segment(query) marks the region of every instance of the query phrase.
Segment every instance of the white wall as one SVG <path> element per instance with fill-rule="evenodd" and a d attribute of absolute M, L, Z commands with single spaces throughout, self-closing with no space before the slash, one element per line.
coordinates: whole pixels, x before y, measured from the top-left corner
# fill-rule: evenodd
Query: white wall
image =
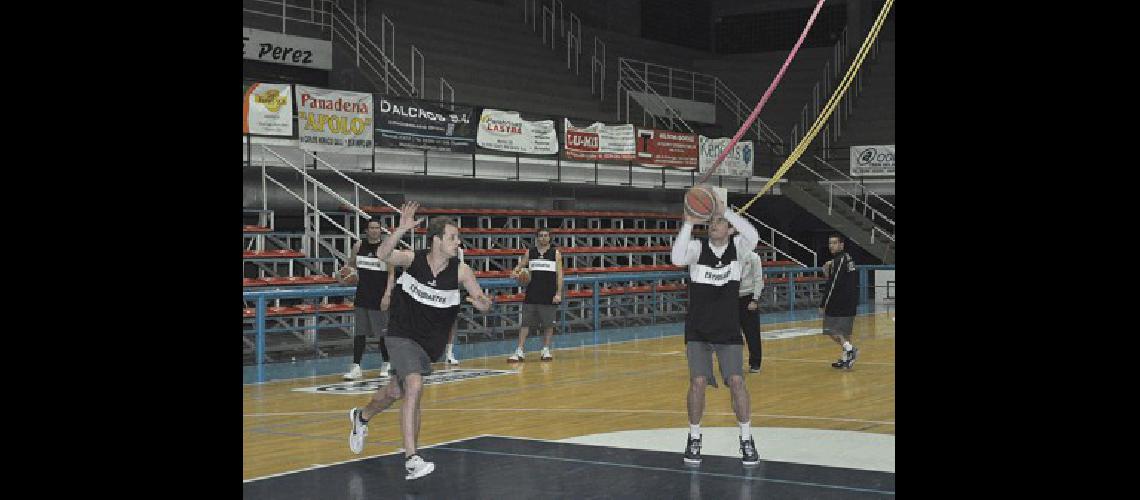
<path fill-rule="evenodd" d="M 894 304 L 895 288 L 894 284 L 895 278 L 895 270 L 875 270 L 871 272 L 874 274 L 875 298 L 875 303 L 880 304 Z"/>

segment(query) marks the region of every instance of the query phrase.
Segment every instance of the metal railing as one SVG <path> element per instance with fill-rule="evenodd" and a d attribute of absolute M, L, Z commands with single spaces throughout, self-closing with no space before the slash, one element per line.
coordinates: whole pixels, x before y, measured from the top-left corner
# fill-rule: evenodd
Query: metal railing
<path fill-rule="evenodd" d="M 594 52 L 591 58 L 591 96 L 597 92 L 599 96 L 599 100 L 604 101 L 605 76 L 606 72 L 605 64 L 606 58 L 606 46 L 604 42 L 596 36 L 594 36 Z M 601 48 L 601 58 L 598 57 L 599 50 L 599 44 Z M 597 82 L 597 86 L 595 88 L 595 82 Z"/>
<path fill-rule="evenodd" d="M 663 119 L 668 119 L 668 129 L 677 130 L 676 122 L 680 122 L 683 128 L 690 133 L 694 133 L 692 129 L 676 111 L 649 83 L 625 58 L 619 58 L 619 77 L 617 81 L 617 120 L 622 121 L 622 91 L 625 90 L 625 118 L 628 122 L 633 123 L 629 111 L 631 91 L 640 92 L 652 97 L 667 113 Z M 646 125 L 646 116 L 651 117 L 653 125 L 656 128 L 659 116 L 642 106 L 643 114 L 641 122 Z"/>
<path fill-rule="evenodd" d="M 415 45 L 411 45 L 410 48 L 411 70 L 411 82 L 414 92 L 417 78 L 417 58 L 419 62 L 419 66 L 418 79 L 420 83 L 418 95 L 421 96 L 425 96 L 425 92 L 424 57 L 422 52 Z"/>
<path fill-rule="evenodd" d="M 627 65 L 635 70 L 647 84 L 654 87 L 657 91 L 670 97 L 676 97 L 701 102 L 715 102 L 715 77 L 708 75 L 634 59 L 621 57 L 618 63 Z"/>
<path fill-rule="evenodd" d="M 845 27 L 832 50 L 832 58 L 825 64 L 823 75 L 813 86 L 811 98 L 801 110 L 799 122 L 792 128 L 789 144 L 798 144 L 818 115 L 821 109 L 846 73 L 846 69 L 855 60 L 848 39 L 849 30 Z M 854 100 L 861 95 L 863 71 L 855 74 L 854 79 L 841 97 L 835 111 L 829 118 L 827 123 L 816 139 L 821 140 L 820 148 L 825 159 L 830 155 L 831 144 L 841 136 L 843 123 L 853 112 Z M 870 61 L 876 61 L 880 42 L 877 38 L 870 47 Z"/>
<path fill-rule="evenodd" d="M 398 212 L 398 208 L 359 182 L 345 174 L 324 159 L 311 151 L 301 150 L 305 155 L 310 157 L 330 170 L 349 183 L 353 186 L 353 201 L 351 205 L 355 210 L 355 226 L 357 230 L 361 227 L 359 221 L 362 214 L 366 214 L 359 208 L 361 203 L 360 196 L 361 191 L 371 196 L 386 206 Z M 411 249 L 411 245 L 401 240 L 397 243 L 404 245 L 406 248 Z M 380 227 L 384 233 L 391 235 L 391 231 L 386 227 Z M 410 232 L 408 235 L 410 241 L 413 236 Z M 366 215 L 365 219 L 371 219 L 371 216 Z"/>
<path fill-rule="evenodd" d="M 565 62 L 567 70 L 576 75 L 580 74 L 580 60 L 582 40 L 581 18 L 573 12 L 567 11 L 562 0 L 551 0 L 549 6 L 544 3 L 541 7 L 542 26 L 541 33 L 543 46 L 549 45 L 551 50 L 557 50 L 556 41 L 560 39 L 566 44 Z M 600 85 L 604 87 L 604 43 L 600 63 L 602 67 L 599 73 L 598 45 L 602 41 L 594 35 L 594 54 L 591 60 L 591 95 L 596 91 L 595 80 L 601 75 Z M 539 31 L 538 23 L 539 9 L 538 0 L 523 0 L 523 24 L 529 24 L 533 33 Z M 602 89 L 602 100 L 604 100 L 604 89 Z"/>
<path fill-rule="evenodd" d="M 744 216 L 768 229 L 770 234 L 770 238 L 767 242 L 778 254 L 782 254 L 789 259 L 804 267 L 818 267 L 818 260 L 817 253 L 806 246 L 762 221 L 749 213 L 743 212 Z M 796 258 L 787 252 L 779 248 L 776 243 L 776 238 L 777 234 L 789 242 L 804 250 L 804 252 L 810 256 L 811 265 L 809 266 L 802 261 Z M 729 207 L 737 211 L 739 207 L 733 206 Z"/>
<path fill-rule="evenodd" d="M 581 49 L 581 21 L 575 14 L 570 13 L 570 26 L 566 33 L 565 38 L 567 42 L 566 47 L 567 51 L 566 58 L 566 64 L 567 70 L 572 70 L 576 75 L 579 74 L 579 64 Z"/>
<path fill-rule="evenodd" d="M 364 75 L 377 88 L 383 88 L 385 94 L 392 94 L 393 87 L 399 94 L 416 97 L 422 97 L 426 95 L 425 61 L 423 53 L 414 44 L 410 44 L 410 75 L 403 72 L 396 63 L 396 25 L 385 13 L 381 13 L 381 40 L 378 46 L 367 34 L 366 24 L 367 14 L 361 16 L 361 23 L 357 24 L 356 6 L 354 1 L 351 17 L 338 3 L 330 3 L 332 38 L 341 41 L 354 52 L 357 67 L 363 70 Z M 445 85 L 450 91 L 450 102 L 454 103 L 454 89 L 444 78 L 440 77 L 440 100 L 443 100 Z"/>
<path fill-rule="evenodd" d="M 831 215 L 833 208 L 833 201 L 836 196 L 849 196 L 852 200 L 851 206 L 853 212 L 858 212 L 860 203 L 863 205 L 863 214 L 872 222 L 872 237 L 876 227 L 880 233 L 886 236 L 893 242 L 894 240 L 895 231 L 888 231 L 877 225 L 875 221 L 882 221 L 888 223 L 894 229 L 895 225 L 895 221 L 887 216 L 877 209 L 868 205 L 865 198 L 861 200 L 859 195 L 848 190 L 838 183 L 823 176 L 797 158 L 796 163 L 820 179 L 820 183 L 828 185 L 828 211 Z M 842 194 L 836 195 L 835 190 L 839 190 Z M 870 215 L 866 215 L 869 211 Z"/>
<path fill-rule="evenodd" d="M 333 39 L 339 40 L 352 49 L 355 54 L 357 67 L 363 70 L 364 75 L 378 88 L 383 88 L 385 94 L 391 94 L 394 88 L 401 95 L 415 96 L 415 85 L 411 78 L 404 74 L 386 53 L 387 47 L 380 47 L 368 37 L 352 18 L 337 5 L 333 4 Z M 390 23 L 382 22 L 382 30 Z M 385 32 L 381 39 L 388 38 Z M 394 29 L 392 35 L 394 40 Z M 392 46 L 394 51 L 394 41 Z"/>
<path fill-rule="evenodd" d="M 743 124 L 754 108 L 745 104 L 720 78 L 713 75 L 627 58 L 619 58 L 619 64 L 629 64 L 648 86 L 653 87 L 658 93 L 671 97 L 676 97 L 701 102 L 706 102 L 714 105 L 721 104 L 733 114 L 737 128 Z M 783 154 L 783 139 L 762 120 L 758 118 L 750 127 L 758 141 L 771 144 L 777 154 Z"/>
<path fill-rule="evenodd" d="M 871 243 L 875 243 L 875 236 L 877 232 L 888 238 L 892 243 L 895 242 L 894 236 L 882 230 L 877 227 L 872 227 L 871 236 Z"/>
<path fill-rule="evenodd" d="M 718 102 L 724 105 L 734 116 L 738 124 L 742 124 L 751 113 L 753 108 L 748 107 L 726 83 L 714 76 L 715 87 L 714 94 Z M 777 133 L 761 119 L 757 118 L 752 125 L 755 129 L 756 136 L 761 142 L 765 142 L 771 145 L 775 153 L 780 155 L 785 154 L 783 141 Z"/>
<path fill-rule="evenodd" d="M 249 292 L 243 292 L 243 299 L 247 301 L 253 301 L 255 305 L 254 327 L 255 333 L 255 348 L 256 382 L 260 383 L 265 381 L 264 367 L 266 356 L 266 330 L 268 301 L 285 298 L 317 298 L 335 296 L 349 296 L 355 294 L 356 287 L 330 287 L 317 290 L 280 290 Z"/>
<path fill-rule="evenodd" d="M 328 12 L 332 0 L 310 0 L 308 7 L 300 4 L 304 1 L 294 0 L 291 4 L 285 0 L 243 0 L 253 8 L 243 6 L 243 12 L 267 19 L 280 19 L 281 23 L 280 33 L 288 35 L 288 21 L 321 28 L 320 32 L 323 36 L 331 27 Z M 289 16 L 289 9 L 295 12 L 300 11 L 301 17 Z M 308 18 L 303 17 L 308 12 Z"/>
<path fill-rule="evenodd" d="M 869 191 L 864 185 L 841 170 L 838 169 L 822 158 L 813 155 L 812 158 L 832 171 L 836 173 L 847 182 L 859 186 L 860 190 L 864 197 L 864 216 L 867 216 L 866 208 L 870 206 L 870 197 L 872 196 L 885 206 L 890 207 L 892 214 L 895 210 L 895 205 L 891 203 L 878 194 L 873 191 Z"/>
<path fill-rule="evenodd" d="M 585 313 L 575 322 L 583 324 L 587 336 L 592 332 L 592 345 L 598 345 L 606 341 L 603 326 L 623 320 L 624 315 L 619 312 L 625 305 L 611 301 L 614 296 L 602 295 L 603 284 L 652 281 L 651 290 L 633 306 L 652 315 L 652 324 L 672 323 L 687 310 L 686 290 L 671 292 L 657 290 L 661 282 L 667 280 L 686 280 L 690 273 L 683 271 L 654 273 L 637 273 L 587 276 L 567 276 L 564 281 L 567 286 L 590 286 L 591 295 L 576 299 L 566 295 L 559 307 L 559 335 L 566 334 L 564 328 L 571 320 L 567 313 L 571 301 L 578 301 Z M 354 295 L 356 286 L 330 286 L 315 289 L 243 290 L 243 301 L 253 304 L 252 331 L 245 331 L 255 336 L 254 347 L 255 383 L 265 382 L 266 347 L 267 335 L 274 331 L 266 327 L 269 320 L 269 302 L 284 299 L 316 299 Z M 822 272 L 820 267 L 763 269 L 765 275 L 779 274 L 786 276 L 787 282 L 765 285 L 762 306 L 794 313 L 798 309 L 806 309 L 809 315 L 817 310 L 815 301 L 796 290 L 804 285 L 801 277 Z M 856 266 L 858 273 L 859 304 L 869 304 L 871 289 L 875 287 L 870 283 L 869 272 L 879 270 L 895 270 L 895 265 Z M 461 323 L 480 323 L 482 318 L 504 316 L 503 309 L 509 307 L 510 303 L 496 303 L 488 313 L 480 313 L 465 305 L 460 311 Z M 492 278 L 479 278 L 480 287 L 489 290 L 514 288 L 518 286 L 514 279 Z M 769 290 L 785 289 L 783 303 L 777 303 L 773 292 L 769 301 Z M 322 325 L 314 323 L 300 328 L 310 329 L 340 327 L 344 325 Z M 470 338 L 461 333 L 460 339 Z M 313 314 L 320 314 L 317 309 Z"/>
<path fill-rule="evenodd" d="M 555 43 L 556 23 L 554 17 L 554 10 L 544 5 L 542 8 L 543 14 L 543 28 L 542 32 L 543 42 L 545 46 L 548 42 L 547 34 L 549 31 L 549 43 L 551 50 L 555 50 Z"/>
<path fill-rule="evenodd" d="M 344 206 L 348 206 L 360 216 L 371 220 L 371 215 L 364 212 L 357 206 L 351 204 L 333 190 L 313 177 L 267 145 L 260 145 L 261 149 L 275 157 L 284 164 L 300 174 L 302 178 L 302 195 L 298 195 L 278 180 L 267 174 L 264 162 L 261 167 L 262 179 L 272 182 L 303 204 L 303 221 L 305 238 L 302 242 L 302 250 L 307 257 L 319 259 L 322 246 L 341 262 L 347 261 L 348 250 L 340 250 L 322 240 L 335 238 L 321 234 L 320 222 L 322 217 L 343 233 L 336 238 L 356 240 L 360 239 L 358 235 L 343 227 L 319 208 L 319 191 L 323 191 L 334 198 Z M 309 199 L 309 185 L 312 185 L 312 199 Z M 263 199 L 268 199 L 267 192 L 263 192 Z"/>
<path fill-rule="evenodd" d="M 381 52 L 393 60 L 396 58 L 395 51 L 395 33 L 396 31 L 394 23 L 386 14 L 381 13 Z"/>
<path fill-rule="evenodd" d="M 439 89 L 440 93 L 440 101 L 443 102 L 444 100 L 444 89 L 447 88 L 449 97 L 447 102 L 451 103 L 450 110 L 454 111 L 454 89 L 444 78 L 440 77 L 440 85 Z"/>

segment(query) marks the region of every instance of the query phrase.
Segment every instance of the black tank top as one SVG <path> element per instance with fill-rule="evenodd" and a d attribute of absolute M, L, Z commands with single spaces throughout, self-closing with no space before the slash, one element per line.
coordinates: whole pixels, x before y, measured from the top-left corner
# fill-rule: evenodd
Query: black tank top
<path fill-rule="evenodd" d="M 685 327 L 685 341 L 699 341 L 717 344 L 743 344 L 738 317 L 739 306 L 738 293 L 740 284 L 741 264 L 737 259 L 735 238 L 730 238 L 728 245 L 721 257 L 717 257 L 713 252 L 706 238 L 700 240 L 702 249 L 698 262 L 689 266 L 689 304 Z"/>
<path fill-rule="evenodd" d="M 442 354 L 460 306 L 460 296 L 458 278 L 459 258 L 451 258 L 438 276 L 433 276 L 426 258 L 431 249 L 416 250 L 413 262 L 398 279 L 393 290 L 391 314 L 388 335 L 410 339 L 422 346 L 431 360 L 439 359 Z"/>
<path fill-rule="evenodd" d="M 364 239 L 361 243 L 360 248 L 357 253 L 355 263 L 357 267 L 359 279 L 354 300 L 355 307 L 379 310 L 382 297 L 387 284 L 388 272 L 388 267 L 386 262 L 376 258 L 376 251 L 382 243 L 371 243 Z"/>
<path fill-rule="evenodd" d="M 536 304 L 549 305 L 553 304 L 553 297 L 557 291 L 557 274 L 556 249 L 552 245 L 545 253 L 540 254 L 536 246 L 528 250 L 529 268 L 531 275 L 531 280 L 526 289 L 525 304 Z"/>

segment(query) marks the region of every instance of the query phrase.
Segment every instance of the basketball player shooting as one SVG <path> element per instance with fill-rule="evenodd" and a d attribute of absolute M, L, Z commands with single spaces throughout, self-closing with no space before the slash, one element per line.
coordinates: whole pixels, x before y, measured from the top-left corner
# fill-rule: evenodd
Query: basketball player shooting
<path fill-rule="evenodd" d="M 742 217 L 726 207 L 726 203 L 707 187 L 697 186 L 692 190 L 705 189 L 711 194 L 711 212 L 691 204 L 687 193 L 682 226 L 674 241 L 671 254 L 673 264 L 689 266 L 689 304 L 685 324 L 685 339 L 690 381 L 687 402 L 690 430 L 683 460 L 687 465 L 699 465 L 701 442 L 700 422 L 704 410 L 706 385 L 718 386 L 712 368 L 712 355 L 716 353 L 722 378 L 731 391 L 731 404 L 740 428 L 740 447 L 743 465 L 750 466 L 760 462 L 750 428 L 750 397 L 743 378 L 743 341 L 739 325 L 738 294 L 741 276 L 741 263 L 737 253 L 752 251 L 759 238 L 756 229 Z M 707 221 L 709 238 L 693 241 L 691 234 L 694 224 Z M 709 198 L 702 194 L 694 198 Z"/>

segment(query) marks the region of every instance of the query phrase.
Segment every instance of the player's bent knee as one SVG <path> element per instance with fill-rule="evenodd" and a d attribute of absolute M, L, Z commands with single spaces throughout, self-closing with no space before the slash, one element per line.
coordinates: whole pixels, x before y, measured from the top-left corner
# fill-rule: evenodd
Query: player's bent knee
<path fill-rule="evenodd" d="M 743 388 L 745 387 L 743 379 L 740 375 L 734 375 L 736 374 L 730 376 L 728 380 L 728 384 L 730 388 L 737 389 Z"/>

